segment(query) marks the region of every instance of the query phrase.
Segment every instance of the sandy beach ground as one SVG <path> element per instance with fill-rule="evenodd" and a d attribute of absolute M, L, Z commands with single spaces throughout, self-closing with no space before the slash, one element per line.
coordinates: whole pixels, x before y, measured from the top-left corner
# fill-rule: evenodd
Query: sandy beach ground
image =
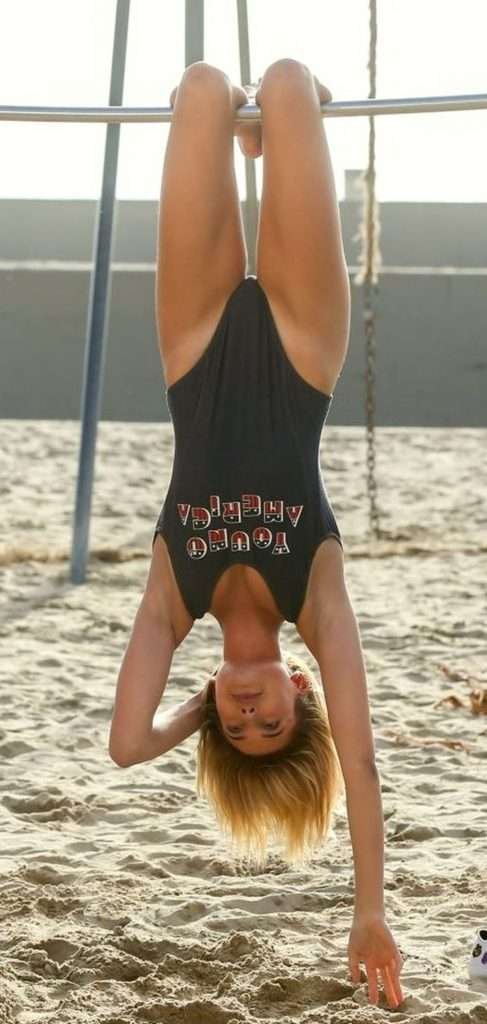
<path fill-rule="evenodd" d="M 194 782 L 196 735 L 161 759 L 122 770 L 108 758 L 107 741 L 117 675 L 148 571 L 152 532 L 169 479 L 173 446 L 171 425 L 102 422 L 99 428 L 87 581 L 78 587 L 68 581 L 80 427 L 77 422 L 0 420 L 1 458 L 0 499 L 0 673 L 0 1022 L 27 1024 L 146 1024 L 304 1024 L 376 1022 L 390 1014 L 424 1024 L 482 1024 L 487 1021 L 487 987 L 468 979 L 467 965 L 476 928 L 487 925 L 487 717 L 474 711 L 473 693 L 487 684 L 487 429 L 377 429 L 377 473 L 382 526 L 389 536 L 376 545 L 369 542 L 364 428 L 325 426 L 321 451 L 323 478 L 344 538 L 347 582 L 361 630 L 384 811 L 386 836 L 385 895 L 387 919 L 405 960 L 401 980 L 405 998 L 399 1010 L 388 1010 L 382 990 L 377 1008 L 368 1003 L 365 973 L 360 986 L 349 982 L 346 947 L 353 908 L 353 866 L 344 799 L 338 805 L 330 838 L 307 869 L 290 870 L 272 848 L 265 871 L 238 870 L 204 800 L 196 797 Z M 208 616 L 197 622 L 174 658 L 163 706 L 182 701 L 201 685 L 221 652 L 219 624 Z M 281 646 L 307 655 L 292 623 L 282 625 Z"/>

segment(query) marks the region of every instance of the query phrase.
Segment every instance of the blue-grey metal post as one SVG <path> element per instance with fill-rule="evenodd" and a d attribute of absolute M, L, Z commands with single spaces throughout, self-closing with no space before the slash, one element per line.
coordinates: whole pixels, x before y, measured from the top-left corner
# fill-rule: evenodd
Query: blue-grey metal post
<path fill-rule="evenodd" d="M 187 67 L 193 63 L 204 59 L 204 17 L 205 13 L 204 0 L 186 0 L 185 9 L 185 66 Z"/>
<path fill-rule="evenodd" d="M 93 247 L 93 268 L 91 273 L 81 407 L 82 423 L 71 560 L 71 581 L 78 584 L 84 582 L 88 555 L 91 503 L 97 430 L 100 408 L 105 358 L 107 327 L 111 288 L 110 271 L 120 128 L 120 124 L 107 124 L 102 187 Z M 109 104 L 118 106 L 122 105 L 130 4 L 130 0 L 117 0 L 111 74 Z"/>
<path fill-rule="evenodd" d="M 248 258 L 247 263 L 247 272 L 254 275 L 256 271 L 256 246 L 259 205 L 257 197 L 255 160 L 245 157 L 246 197 L 244 207 L 244 225 Z M 250 48 L 247 0 L 237 0 L 238 32 L 240 68 L 240 80 L 242 85 L 251 85 Z"/>

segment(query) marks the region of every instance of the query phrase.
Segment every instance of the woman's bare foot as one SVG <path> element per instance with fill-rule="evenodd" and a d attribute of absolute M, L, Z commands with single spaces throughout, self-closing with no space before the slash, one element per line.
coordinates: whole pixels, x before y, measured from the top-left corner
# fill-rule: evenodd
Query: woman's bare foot
<path fill-rule="evenodd" d="M 332 94 L 330 90 L 323 84 L 319 80 L 314 74 L 313 76 L 314 80 L 318 93 L 320 104 L 330 102 L 332 99 Z"/>
<path fill-rule="evenodd" d="M 243 154 L 248 158 L 255 159 L 262 155 L 262 128 L 260 122 L 249 122 L 245 123 L 236 123 L 234 129 L 234 135 L 237 136 L 239 146 Z M 237 107 L 250 102 L 255 102 L 254 95 L 255 87 L 249 86 L 246 87 L 234 86 L 234 105 Z"/>
<path fill-rule="evenodd" d="M 332 93 L 313 73 L 313 77 L 320 103 L 330 102 L 332 99 Z M 254 101 L 256 104 L 260 105 L 260 89 L 257 88 Z M 261 80 L 259 79 L 259 84 Z"/>

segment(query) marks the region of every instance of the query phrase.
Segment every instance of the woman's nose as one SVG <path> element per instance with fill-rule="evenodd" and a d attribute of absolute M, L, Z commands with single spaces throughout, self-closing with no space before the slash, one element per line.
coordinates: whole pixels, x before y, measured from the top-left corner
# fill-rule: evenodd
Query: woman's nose
<path fill-rule="evenodd" d="M 250 703 L 251 704 L 241 705 L 241 711 L 245 713 L 243 714 L 249 715 L 247 714 L 252 714 L 255 712 L 255 708 L 254 704 Z"/>

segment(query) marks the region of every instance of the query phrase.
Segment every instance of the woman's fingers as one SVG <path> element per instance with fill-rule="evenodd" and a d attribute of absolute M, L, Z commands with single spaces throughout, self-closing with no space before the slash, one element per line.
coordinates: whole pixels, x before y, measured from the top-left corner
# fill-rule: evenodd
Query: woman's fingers
<path fill-rule="evenodd" d="M 397 966 L 395 960 L 390 965 L 386 965 L 380 969 L 382 977 L 384 990 L 386 996 L 389 1004 L 394 1007 L 399 1005 L 403 1000 L 403 996 L 399 980 Z"/>
<path fill-rule="evenodd" d="M 391 961 L 391 964 L 378 968 L 373 967 L 366 963 L 366 969 L 368 985 L 368 998 L 370 1003 L 378 1004 L 379 991 L 377 971 L 380 971 L 385 996 L 389 1007 L 394 1008 L 400 1005 L 404 998 L 400 984 L 396 964 Z"/>
<path fill-rule="evenodd" d="M 369 1001 L 375 1004 L 378 1002 L 378 984 L 377 979 L 376 968 L 370 967 L 366 962 L 366 970 L 368 982 L 368 995 Z"/>

